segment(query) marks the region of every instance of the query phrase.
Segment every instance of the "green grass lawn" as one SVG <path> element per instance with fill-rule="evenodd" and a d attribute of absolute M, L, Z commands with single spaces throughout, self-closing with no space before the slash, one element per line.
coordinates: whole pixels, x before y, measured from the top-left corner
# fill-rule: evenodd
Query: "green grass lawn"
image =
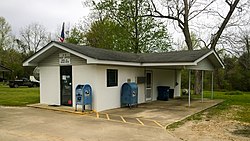
<path fill-rule="evenodd" d="M 216 99 L 223 99 L 224 101 L 216 106 L 210 108 L 206 110 L 199 113 L 193 115 L 181 121 L 172 124 L 167 127 L 168 129 L 175 128 L 176 128 L 182 125 L 186 122 L 192 120 L 201 120 L 205 117 L 207 121 L 207 119 L 215 117 L 215 116 L 229 119 L 230 120 L 235 120 L 241 122 L 250 123 L 250 92 L 231 91 L 229 92 L 214 92 L 214 94 L 213 98 Z M 204 98 L 211 98 L 211 92 L 209 91 L 205 91 L 204 94 Z M 192 98 L 201 98 L 201 95 L 191 95 Z"/>
<path fill-rule="evenodd" d="M 0 85 L 0 105 L 5 106 L 24 106 L 28 104 L 39 103 L 39 87 L 31 88 L 25 87 L 13 88 L 9 88 L 9 86 L 7 85 L 3 85 L 1 82 Z"/>
<path fill-rule="evenodd" d="M 231 113 L 230 112 L 234 115 L 231 118 L 238 121 L 250 123 L 250 92 L 230 91 L 232 92 L 215 92 L 214 95 L 214 99 L 223 99 L 224 101 L 224 102 L 214 107 L 207 110 L 208 111 L 210 116 L 215 115 L 217 115 L 223 112 Z M 211 93 L 209 92 L 205 92 L 204 95 L 204 97 L 210 98 L 211 97 Z M 231 112 L 235 112 L 236 109 L 236 113 L 233 113 Z"/>
<path fill-rule="evenodd" d="M 250 92 L 232 91 L 228 91 L 230 92 L 214 92 L 214 94 L 213 98 L 216 99 L 222 99 L 225 101 L 218 105 L 207 110 L 204 112 L 208 112 L 207 116 L 221 115 L 223 112 L 226 113 L 230 114 L 230 112 L 232 116 L 230 117 L 229 118 L 242 122 L 250 123 Z M 205 91 L 204 94 L 204 98 L 211 98 L 211 92 Z M 200 95 L 193 95 L 191 96 L 195 98 L 195 97 L 200 98 Z M 199 115 L 203 113 L 198 113 L 200 114 L 195 115 L 198 119 Z"/>

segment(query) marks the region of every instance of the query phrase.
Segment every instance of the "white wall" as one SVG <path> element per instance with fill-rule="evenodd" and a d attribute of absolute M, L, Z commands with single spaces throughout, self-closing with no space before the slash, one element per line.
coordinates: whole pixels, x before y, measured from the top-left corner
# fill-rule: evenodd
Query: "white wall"
<path fill-rule="evenodd" d="M 40 75 L 40 103 L 47 104 L 49 105 L 52 104 L 60 105 L 61 100 L 60 97 L 61 96 L 60 89 L 60 72 L 59 57 L 59 53 L 65 53 L 65 51 L 58 49 L 57 51 L 45 59 L 40 62 L 39 61 Z M 86 60 L 83 59 L 72 54 L 70 56 L 72 68 L 72 86 L 73 102 L 75 101 L 74 98 L 74 90 L 76 85 L 74 81 L 76 77 L 76 81 L 80 75 L 76 75 L 77 73 L 81 74 L 81 72 L 78 72 L 74 73 L 74 68 L 76 65 L 83 64 L 83 65 L 86 64 Z"/>
<path fill-rule="evenodd" d="M 178 96 L 180 95 L 181 83 L 181 71 L 179 70 L 175 70 L 157 69 L 152 69 L 148 68 L 146 69 L 152 71 L 153 83 L 153 87 L 152 85 L 153 91 L 152 89 L 153 93 L 152 100 L 157 100 L 158 93 L 157 90 L 157 86 L 170 86 L 170 89 L 174 89 L 174 97 Z M 178 84 L 176 87 L 175 82 L 179 83 Z"/>
<path fill-rule="evenodd" d="M 131 79 L 131 83 L 136 81 L 136 77 L 140 76 L 144 76 L 144 69 L 142 68 L 131 67 L 111 66 L 104 66 L 98 65 L 96 71 L 96 76 L 97 80 L 95 84 L 97 89 L 95 89 L 95 94 L 97 98 L 95 102 L 97 102 L 97 111 L 100 111 L 108 109 L 116 108 L 120 107 L 120 97 L 121 87 L 123 83 L 127 82 L 127 79 Z M 106 74 L 107 69 L 117 69 L 118 71 L 118 86 L 112 87 L 107 87 L 107 78 Z M 138 102 L 140 103 L 145 102 L 144 85 L 145 84 L 139 84 L 138 87 Z"/>
<path fill-rule="evenodd" d="M 174 88 L 174 83 L 175 75 L 174 70 L 170 70 L 158 69 L 154 69 L 152 70 L 153 72 L 153 100 L 157 100 L 158 93 L 157 90 L 157 86 L 170 86 L 170 88 Z"/>
<path fill-rule="evenodd" d="M 72 66 L 72 90 L 73 88 L 72 92 L 73 96 L 72 97 L 73 103 L 73 107 L 75 107 L 75 90 L 76 86 L 80 84 L 82 85 L 89 84 L 92 88 L 92 109 L 97 109 L 97 101 L 96 103 L 97 96 L 96 89 L 98 89 L 97 85 L 96 84 L 96 80 L 99 80 L 96 78 L 98 78 L 96 74 L 96 66 L 94 65 L 79 65 L 75 66 Z"/>
<path fill-rule="evenodd" d="M 201 70 L 210 70 L 211 71 L 215 69 L 211 62 L 208 58 L 205 58 L 205 59 L 201 61 L 195 66 L 187 66 L 186 69 Z"/>
<path fill-rule="evenodd" d="M 52 105 L 54 104 L 56 105 L 60 105 L 60 71 L 59 66 L 41 66 L 39 67 L 40 69 L 40 103 Z"/>

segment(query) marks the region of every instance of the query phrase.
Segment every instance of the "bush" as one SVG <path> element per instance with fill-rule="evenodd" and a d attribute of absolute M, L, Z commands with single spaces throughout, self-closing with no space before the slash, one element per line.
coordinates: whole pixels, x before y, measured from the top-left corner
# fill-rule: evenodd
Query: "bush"
<path fill-rule="evenodd" d="M 240 91 L 229 91 L 231 92 L 226 92 L 225 95 L 242 95 L 244 94 Z"/>

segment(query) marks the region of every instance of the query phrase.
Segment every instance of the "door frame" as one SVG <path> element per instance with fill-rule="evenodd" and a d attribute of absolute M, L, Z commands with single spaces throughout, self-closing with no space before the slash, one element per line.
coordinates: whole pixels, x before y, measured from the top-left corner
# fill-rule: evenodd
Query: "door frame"
<path fill-rule="evenodd" d="M 153 99 L 153 71 L 151 70 L 145 70 L 145 75 L 146 79 L 145 84 L 145 101 L 147 102 L 148 101 L 152 101 Z M 150 73 L 151 75 L 151 83 L 150 81 L 151 85 L 150 83 L 150 88 L 146 87 L 149 86 L 147 84 L 148 80 L 147 82 L 148 79 L 147 74 Z M 147 90 L 151 90 L 150 98 L 147 98 Z"/>
<path fill-rule="evenodd" d="M 73 89 L 73 84 L 72 79 L 73 81 L 72 76 L 73 76 L 72 73 L 72 66 L 64 66 L 60 66 L 60 105 L 68 106 L 72 106 L 73 104 L 73 91 L 72 87 Z M 63 100 L 62 95 L 62 69 L 63 67 L 65 68 L 69 67 L 67 68 L 71 68 L 71 75 L 70 73 L 71 81 L 71 104 L 67 104 L 69 105 L 62 104 L 62 98 Z"/>

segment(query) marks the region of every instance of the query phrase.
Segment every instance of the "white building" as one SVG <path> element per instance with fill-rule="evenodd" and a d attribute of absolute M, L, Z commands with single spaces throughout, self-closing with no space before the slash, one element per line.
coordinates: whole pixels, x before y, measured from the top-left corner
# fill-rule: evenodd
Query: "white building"
<path fill-rule="evenodd" d="M 224 67 L 219 57 L 215 51 L 210 50 L 181 51 L 162 53 L 138 54 L 120 52 L 84 46 L 75 45 L 67 43 L 56 42 L 52 41 L 38 52 L 26 60 L 23 64 L 23 66 L 38 66 L 40 69 L 40 103 L 51 105 L 62 105 L 75 106 L 75 89 L 78 84 L 90 84 L 93 90 L 93 110 L 100 111 L 120 107 L 120 93 L 122 84 L 126 82 L 136 82 L 138 85 L 138 103 L 143 103 L 149 101 L 153 101 L 157 99 L 157 86 L 170 86 L 171 89 L 174 89 L 174 97 L 180 96 L 181 84 L 181 69 L 190 69 L 207 70 L 211 71 L 217 68 Z"/>

